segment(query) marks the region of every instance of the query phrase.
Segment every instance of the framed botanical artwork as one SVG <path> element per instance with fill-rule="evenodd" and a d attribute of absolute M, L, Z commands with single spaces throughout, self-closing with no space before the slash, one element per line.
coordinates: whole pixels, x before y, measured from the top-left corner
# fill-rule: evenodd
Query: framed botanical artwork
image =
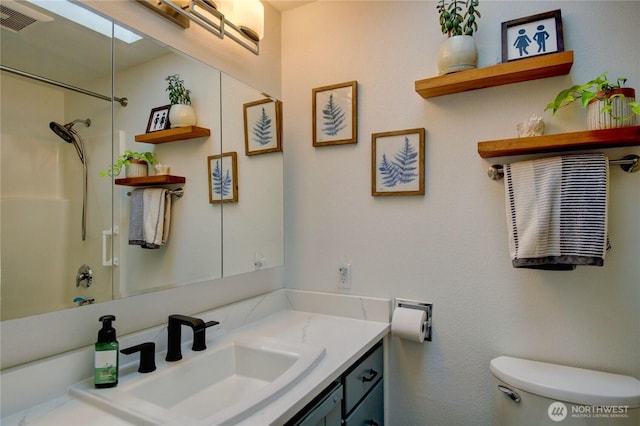
<path fill-rule="evenodd" d="M 563 52 L 564 48 L 561 9 L 538 14 L 505 22 L 502 23 L 502 63 L 551 53 Z"/>
<path fill-rule="evenodd" d="M 254 155 L 282 151 L 282 102 L 271 99 L 264 99 L 243 105 L 244 113 L 244 121 L 245 151 L 246 155 Z"/>
<path fill-rule="evenodd" d="M 322 146 L 357 143 L 357 81 L 343 83 L 312 89 L 313 133 L 313 146 L 317 147 Z"/>
<path fill-rule="evenodd" d="M 421 128 L 372 134 L 372 152 L 371 167 L 372 179 L 371 186 L 372 196 L 424 195 L 425 191 L 425 130 Z"/>
<path fill-rule="evenodd" d="M 211 204 L 227 202 L 238 202 L 238 183 L 237 154 L 235 151 L 216 155 L 208 156 L 209 190 L 209 201 Z"/>
<path fill-rule="evenodd" d="M 149 118 L 147 126 L 146 133 L 149 133 L 158 131 L 168 129 L 170 125 L 169 120 L 169 111 L 172 105 L 164 105 L 166 106 L 157 107 L 152 109 Z"/>

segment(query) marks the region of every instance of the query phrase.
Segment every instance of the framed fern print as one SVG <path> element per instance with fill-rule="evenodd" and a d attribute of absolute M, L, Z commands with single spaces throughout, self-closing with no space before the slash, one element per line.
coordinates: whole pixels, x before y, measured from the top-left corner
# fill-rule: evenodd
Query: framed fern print
<path fill-rule="evenodd" d="M 279 101 L 271 99 L 264 99 L 243 105 L 244 115 L 245 151 L 247 156 L 282 151 L 281 137 L 282 133 L 281 127 L 282 103 Z"/>
<path fill-rule="evenodd" d="M 312 89 L 313 131 L 313 146 L 317 147 L 322 146 L 357 143 L 357 80 L 344 83 Z"/>
<path fill-rule="evenodd" d="M 223 154 L 208 156 L 209 190 L 209 202 L 212 204 L 227 202 L 238 202 L 238 183 L 237 156 L 236 152 L 223 153 Z"/>
<path fill-rule="evenodd" d="M 425 132 L 423 128 L 372 134 L 372 161 L 371 165 L 372 179 L 371 190 L 373 196 L 421 195 L 425 194 Z"/>

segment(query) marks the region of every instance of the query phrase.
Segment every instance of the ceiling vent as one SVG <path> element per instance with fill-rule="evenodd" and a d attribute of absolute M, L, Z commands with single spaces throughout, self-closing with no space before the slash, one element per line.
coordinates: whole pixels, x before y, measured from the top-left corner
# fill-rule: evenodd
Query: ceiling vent
<path fill-rule="evenodd" d="M 11 0 L 4 0 L 0 6 L 0 18 L 1 16 L 0 26 L 13 32 L 17 32 L 38 21 L 51 21 L 54 19 L 49 16 L 34 10 L 28 7 Z"/>

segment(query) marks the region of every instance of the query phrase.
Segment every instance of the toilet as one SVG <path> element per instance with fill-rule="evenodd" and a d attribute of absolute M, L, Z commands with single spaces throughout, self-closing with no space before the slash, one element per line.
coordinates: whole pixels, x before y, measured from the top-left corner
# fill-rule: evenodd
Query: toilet
<path fill-rule="evenodd" d="M 490 361 L 490 369 L 495 379 L 494 387 L 495 397 L 495 424 L 503 426 L 544 425 L 591 425 L 595 426 L 640 425 L 640 381 L 633 377 L 504 356 L 500 356 Z"/>

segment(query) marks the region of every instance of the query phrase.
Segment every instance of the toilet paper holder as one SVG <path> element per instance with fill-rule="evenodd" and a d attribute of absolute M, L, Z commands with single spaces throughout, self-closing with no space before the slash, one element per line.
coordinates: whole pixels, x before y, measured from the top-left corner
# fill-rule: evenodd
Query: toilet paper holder
<path fill-rule="evenodd" d="M 433 304 L 407 299 L 395 298 L 395 308 L 400 307 L 413 309 L 422 310 L 426 312 L 426 319 L 424 325 L 425 341 L 432 341 L 432 320 Z"/>

